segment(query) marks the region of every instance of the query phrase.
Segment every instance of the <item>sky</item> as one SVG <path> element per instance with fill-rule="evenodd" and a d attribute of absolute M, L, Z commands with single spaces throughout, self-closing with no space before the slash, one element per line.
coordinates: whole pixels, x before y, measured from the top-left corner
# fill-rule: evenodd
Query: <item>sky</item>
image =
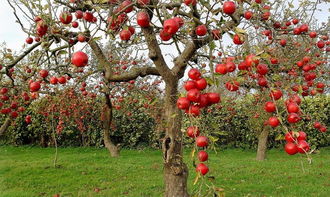
<path fill-rule="evenodd" d="M 1 23 L 0 32 L 0 43 L 6 42 L 8 47 L 17 50 L 21 49 L 22 46 L 27 36 L 24 32 L 22 32 L 20 27 L 18 23 L 15 22 L 15 18 L 11 8 L 10 7 L 6 0 L 0 0 L 4 2 L 0 5 L 0 25 Z"/>
<path fill-rule="evenodd" d="M 14 50 L 20 50 L 25 41 L 25 40 L 27 36 L 24 32 L 21 31 L 19 24 L 15 22 L 15 18 L 11 9 L 6 0 L 0 0 L 3 2 L 0 7 L 0 25 L 1 23 L 0 32 L 0 43 L 4 42 L 5 41 L 6 42 L 8 47 Z M 330 12 L 329 11 L 330 7 L 330 3 L 323 3 L 317 7 L 319 8 L 317 9 L 321 9 L 321 11 L 316 11 L 315 15 L 318 20 L 323 22 L 327 21 L 330 16 Z M 297 4 L 298 0 L 294 0 L 297 1 L 293 4 Z"/>

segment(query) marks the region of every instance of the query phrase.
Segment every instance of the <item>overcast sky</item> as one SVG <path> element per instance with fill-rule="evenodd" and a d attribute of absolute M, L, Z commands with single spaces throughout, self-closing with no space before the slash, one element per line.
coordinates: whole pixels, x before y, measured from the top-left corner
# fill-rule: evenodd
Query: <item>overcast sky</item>
<path fill-rule="evenodd" d="M 21 49 L 21 48 L 24 43 L 27 36 L 26 34 L 21 31 L 19 24 L 15 22 L 15 18 L 10 7 L 7 2 L 8 1 L 2 0 L 1 1 L 2 3 L 0 7 L 0 18 L 1 22 L 0 33 L 0 41 L 1 43 L 5 41 L 6 42 L 8 47 L 12 49 L 17 50 Z M 314 14 L 318 20 L 323 22 L 327 21 L 330 16 L 329 11 L 330 7 L 330 3 L 323 3 L 317 7 L 323 11 L 318 11 Z"/>
<path fill-rule="evenodd" d="M 6 42 L 8 47 L 16 50 L 20 49 L 25 41 L 25 39 L 27 35 L 21 31 L 19 24 L 15 22 L 15 18 L 12 11 L 6 0 L 1 0 L 2 3 L 0 7 L 0 18 L 1 22 L 0 33 L 0 41 L 1 43 L 5 41 Z"/>

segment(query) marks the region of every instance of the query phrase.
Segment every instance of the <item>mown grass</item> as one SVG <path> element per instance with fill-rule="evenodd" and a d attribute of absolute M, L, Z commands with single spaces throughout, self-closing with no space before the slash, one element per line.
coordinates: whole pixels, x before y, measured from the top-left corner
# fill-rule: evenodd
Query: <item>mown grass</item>
<path fill-rule="evenodd" d="M 133 197 L 157 197 L 163 195 L 162 154 L 157 150 L 123 150 L 120 158 L 110 158 L 105 149 L 85 148 L 59 148 L 58 169 L 52 166 L 54 148 L 20 147 L 0 146 L 0 197 L 20 197 L 51 196 L 57 193 L 62 196 L 101 196 L 118 197 L 122 196 Z M 226 196 L 307 196 L 330 196 L 330 148 L 324 148 L 317 154 L 312 155 L 314 161 L 310 166 L 304 157 L 287 155 L 281 150 L 270 150 L 266 161 L 261 162 L 255 161 L 255 152 L 251 150 L 247 151 L 236 149 L 225 150 L 210 154 L 210 173 L 216 177 L 214 185 L 224 189 Z M 186 159 L 190 168 L 189 183 L 190 190 L 194 189 L 193 183 L 195 175 L 191 160 Z M 95 188 L 101 189 L 95 193 Z M 185 155 L 189 158 L 188 150 Z"/>

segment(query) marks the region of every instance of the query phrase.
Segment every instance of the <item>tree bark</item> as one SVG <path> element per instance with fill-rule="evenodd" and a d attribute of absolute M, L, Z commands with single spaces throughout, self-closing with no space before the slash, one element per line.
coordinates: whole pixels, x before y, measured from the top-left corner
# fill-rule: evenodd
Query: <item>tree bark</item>
<path fill-rule="evenodd" d="M 163 110 L 159 110 L 158 112 L 157 110 L 157 114 L 155 118 L 156 120 L 155 131 L 155 135 L 153 139 L 153 140 L 157 141 L 156 149 L 161 149 L 162 147 L 162 143 L 161 139 L 165 138 L 164 137 L 166 132 L 165 133 L 164 112 Z"/>
<path fill-rule="evenodd" d="M 110 134 L 110 125 L 112 121 L 112 106 L 111 101 L 109 97 L 109 94 L 104 94 L 105 96 L 105 101 L 106 101 L 104 109 L 104 116 L 103 123 L 104 131 L 103 129 L 104 138 L 104 142 L 105 146 L 109 152 L 111 157 L 119 157 L 119 147 L 114 144 L 111 139 Z"/>
<path fill-rule="evenodd" d="M 257 160 L 261 161 L 266 159 L 267 144 L 269 133 L 269 128 L 270 127 L 267 126 L 263 127 L 262 132 L 259 134 L 258 139 L 258 146 L 256 160 Z"/>
<path fill-rule="evenodd" d="M 47 138 L 45 133 L 42 133 L 40 140 L 40 145 L 41 147 L 46 148 L 48 146 L 49 140 Z"/>
<path fill-rule="evenodd" d="M 165 193 L 164 197 L 188 197 L 187 187 L 188 169 L 186 165 L 183 161 L 182 140 L 181 124 L 182 116 L 181 111 L 177 108 L 176 104 L 178 92 L 177 88 L 178 86 L 178 80 L 174 80 L 171 82 L 166 84 L 165 107 L 166 133 L 163 143 L 164 170 Z"/>
<path fill-rule="evenodd" d="M 11 119 L 10 118 L 6 118 L 6 119 L 3 124 L 0 128 L 0 136 L 4 135 L 4 134 L 10 125 L 11 121 Z"/>

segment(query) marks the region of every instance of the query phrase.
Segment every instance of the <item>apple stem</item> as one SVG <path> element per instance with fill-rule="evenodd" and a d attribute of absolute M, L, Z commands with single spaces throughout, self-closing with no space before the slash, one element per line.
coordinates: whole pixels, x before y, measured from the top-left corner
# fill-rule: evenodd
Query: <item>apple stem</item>
<path fill-rule="evenodd" d="M 301 165 L 303 173 L 305 173 L 304 165 L 303 164 L 302 160 L 300 161 L 301 163 Z"/>

